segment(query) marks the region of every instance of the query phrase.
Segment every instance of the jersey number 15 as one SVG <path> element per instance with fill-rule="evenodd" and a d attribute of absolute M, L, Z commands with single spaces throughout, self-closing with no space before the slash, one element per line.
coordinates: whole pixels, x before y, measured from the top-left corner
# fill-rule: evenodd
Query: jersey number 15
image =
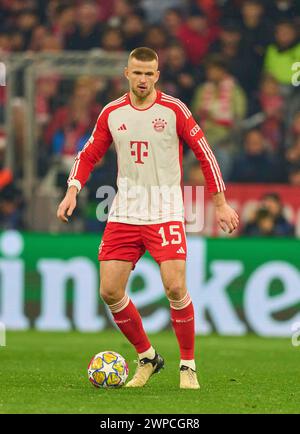
<path fill-rule="evenodd" d="M 158 232 L 161 236 L 163 241 L 162 240 L 161 246 L 165 246 L 170 244 L 181 244 L 182 240 L 182 238 L 179 225 L 170 225 L 169 228 L 169 235 L 168 233 L 166 237 L 165 229 L 162 225 Z M 172 235 L 175 238 L 171 238 Z M 166 239 L 168 238 L 169 240 Z"/>

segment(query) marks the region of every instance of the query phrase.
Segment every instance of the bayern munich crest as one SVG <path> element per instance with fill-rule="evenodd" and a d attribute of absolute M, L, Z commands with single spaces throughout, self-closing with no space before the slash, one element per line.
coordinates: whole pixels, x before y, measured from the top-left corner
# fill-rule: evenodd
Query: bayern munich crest
<path fill-rule="evenodd" d="M 152 121 L 153 126 L 155 130 L 155 131 L 160 132 L 164 131 L 165 127 L 167 124 L 167 122 L 163 119 L 159 118 Z"/>

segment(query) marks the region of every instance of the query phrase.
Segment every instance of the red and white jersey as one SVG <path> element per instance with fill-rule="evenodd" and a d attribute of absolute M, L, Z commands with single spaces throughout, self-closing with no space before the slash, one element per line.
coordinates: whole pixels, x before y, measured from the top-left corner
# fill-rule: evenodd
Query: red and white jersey
<path fill-rule="evenodd" d="M 94 166 L 104 155 L 112 142 L 114 142 L 117 154 L 118 168 L 118 176 L 117 180 L 118 190 L 110 210 L 108 221 L 136 224 L 153 224 L 171 221 L 184 221 L 183 197 L 181 188 L 182 174 L 182 163 L 183 141 L 191 148 L 200 162 L 210 193 L 225 191 L 225 187 L 217 161 L 199 126 L 195 121 L 186 105 L 178 99 L 158 91 L 155 102 L 146 109 L 138 109 L 131 104 L 129 93 L 106 105 L 101 112 L 91 136 L 81 152 L 77 156 L 68 180 L 68 186 L 74 185 L 80 190 L 86 182 Z"/>

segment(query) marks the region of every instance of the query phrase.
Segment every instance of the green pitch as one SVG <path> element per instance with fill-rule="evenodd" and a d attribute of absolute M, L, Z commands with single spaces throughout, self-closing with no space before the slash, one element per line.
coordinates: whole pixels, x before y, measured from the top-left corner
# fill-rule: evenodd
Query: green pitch
<path fill-rule="evenodd" d="M 151 336 L 152 342 L 165 358 L 166 368 L 159 374 L 153 376 L 148 385 L 142 389 L 103 390 L 94 388 L 87 379 L 87 366 L 91 357 L 98 352 L 105 350 L 114 350 L 122 354 L 129 362 L 130 379 L 135 369 L 135 353 L 119 333 L 113 330 L 97 334 L 63 333 L 11 332 L 7 334 L 7 347 L 0 347 L 0 413 L 179 413 L 299 413 L 300 394 L 299 383 L 299 365 L 300 347 L 293 347 L 289 339 L 264 339 L 253 336 L 234 338 L 212 336 L 197 338 L 197 361 L 202 389 L 193 391 L 178 389 L 178 352 L 175 338 L 170 331 Z"/>

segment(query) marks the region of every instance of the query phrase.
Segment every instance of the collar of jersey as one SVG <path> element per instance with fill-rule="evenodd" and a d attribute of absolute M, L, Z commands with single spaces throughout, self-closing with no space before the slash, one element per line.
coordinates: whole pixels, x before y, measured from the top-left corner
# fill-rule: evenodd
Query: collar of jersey
<path fill-rule="evenodd" d="M 138 108 L 131 103 L 130 94 L 128 91 L 127 95 L 127 99 L 132 108 L 133 108 L 138 111 L 145 111 L 150 109 L 155 104 L 159 101 L 161 96 L 161 92 L 158 90 L 156 90 L 156 94 L 157 93 L 155 101 L 148 107 L 146 108 Z"/>

